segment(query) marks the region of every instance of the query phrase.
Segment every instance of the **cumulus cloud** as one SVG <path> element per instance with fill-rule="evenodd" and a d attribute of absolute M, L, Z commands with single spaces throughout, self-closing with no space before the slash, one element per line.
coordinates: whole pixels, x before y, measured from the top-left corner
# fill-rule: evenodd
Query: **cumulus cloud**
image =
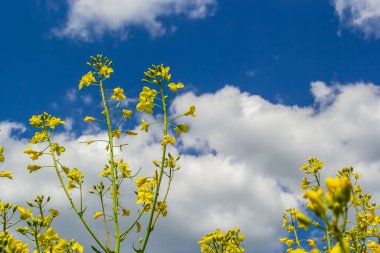
<path fill-rule="evenodd" d="M 198 119 L 182 118 L 191 126 L 191 131 L 177 140 L 177 146 L 171 152 L 184 154 L 181 159 L 181 170 L 176 174 L 168 200 L 169 216 L 160 221 L 152 236 L 151 246 L 157 253 L 170 252 L 186 253 L 199 251 L 197 241 L 204 234 L 218 227 L 225 229 L 239 226 L 247 236 L 245 244 L 247 252 L 279 252 L 281 247 L 277 239 L 285 234 L 281 229 L 281 214 L 284 208 L 297 206 L 301 202 L 299 186 L 302 176 L 298 168 L 311 156 L 318 157 L 326 163 L 324 175 L 334 176 L 336 170 L 346 166 L 353 166 L 364 175 L 362 181 L 365 189 L 374 193 L 375 200 L 380 201 L 380 192 L 377 186 L 380 173 L 380 159 L 377 152 L 380 148 L 380 90 L 377 85 L 361 83 L 329 86 L 322 82 L 313 82 L 310 87 L 316 103 L 305 107 L 276 104 L 232 86 L 227 86 L 213 93 L 197 95 L 190 92 L 179 97 L 171 108 L 172 113 L 185 111 L 189 104 L 196 104 Z M 56 229 L 69 237 L 73 234 L 63 224 L 71 211 L 54 178 L 54 173 L 45 170 L 28 176 L 24 169 L 28 162 L 19 158 L 26 141 L 15 134 L 15 130 L 23 131 L 26 127 L 12 122 L 1 122 L 0 142 L 6 149 L 7 163 L 3 166 L 15 170 L 15 182 L 8 181 L 0 186 L 3 199 L 20 201 L 38 192 L 49 193 L 56 200 L 55 204 L 64 211 Z M 104 137 L 105 133 L 100 132 L 95 135 L 86 134 L 75 138 L 66 131 L 57 136 L 58 141 L 67 147 L 67 153 L 61 158 L 70 166 L 76 166 L 88 174 L 86 182 L 97 182 L 99 170 L 108 157 L 103 156 L 104 146 L 101 142 L 90 146 L 79 145 L 80 141 Z M 125 150 L 125 158 L 135 170 L 142 166 L 142 173 L 151 173 L 151 159 L 159 158 L 160 146 L 157 141 L 162 133 L 153 127 L 151 134 L 141 134 L 133 140 L 122 140 L 130 143 Z M 84 231 L 79 224 L 74 223 L 70 230 Z M 80 232 L 78 239 L 88 243 L 90 239 Z M 88 205 L 96 210 L 97 204 L 91 201 Z M 96 227 L 102 232 L 101 225 L 92 223 Z"/>
<path fill-rule="evenodd" d="M 380 2 L 376 0 L 333 0 L 335 7 L 337 13 L 343 26 L 347 26 L 361 31 L 367 36 L 371 37 L 380 38 Z"/>
<path fill-rule="evenodd" d="M 140 27 L 147 30 L 153 36 L 160 36 L 171 30 L 175 31 L 175 25 L 172 24 L 166 25 L 162 22 L 162 18 L 181 15 L 188 17 L 190 19 L 199 19 L 213 14 L 216 4 L 216 0 L 149 0 L 145 1 L 125 0 L 68 0 L 68 13 L 67 20 L 64 26 L 54 31 L 59 36 L 65 36 L 78 39 L 89 40 L 102 35 L 107 32 L 110 33 L 116 33 L 122 38 L 128 37 L 128 32 L 131 27 Z"/>

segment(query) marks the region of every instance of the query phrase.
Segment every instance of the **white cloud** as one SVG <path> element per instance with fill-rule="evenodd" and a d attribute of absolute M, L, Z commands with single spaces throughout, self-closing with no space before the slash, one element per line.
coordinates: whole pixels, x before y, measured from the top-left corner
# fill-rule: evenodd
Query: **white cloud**
<path fill-rule="evenodd" d="M 363 32 L 367 36 L 371 37 L 380 38 L 380 1 L 376 0 L 333 0 L 337 14 L 338 14 L 342 25 L 357 29 Z"/>
<path fill-rule="evenodd" d="M 162 18 L 178 15 L 184 15 L 191 19 L 199 19 L 213 14 L 216 4 L 216 0 L 147 0 L 143 1 L 127 0 L 68 0 L 68 5 L 69 9 L 66 23 L 62 28 L 54 30 L 58 36 L 66 36 L 78 39 L 89 40 L 102 35 L 107 32 L 112 33 L 116 33 L 122 38 L 128 37 L 128 32 L 131 27 L 141 27 L 147 30 L 153 36 L 160 36 L 164 34 L 168 31 L 175 31 L 175 26 L 171 23 L 168 27 L 162 22 Z"/>
<path fill-rule="evenodd" d="M 225 230 L 239 225 L 247 236 L 245 244 L 247 252 L 279 252 L 278 238 L 284 234 L 281 228 L 281 213 L 284 208 L 297 205 L 300 192 L 298 187 L 303 174 L 297 169 L 311 156 L 319 157 L 327 165 L 323 175 L 331 175 L 344 166 L 354 166 L 364 175 L 362 182 L 365 189 L 373 192 L 375 200 L 380 201 L 380 191 L 378 187 L 380 160 L 378 153 L 380 142 L 380 88 L 372 84 L 359 83 L 355 84 L 327 86 L 324 82 L 313 82 L 311 88 L 317 107 L 303 107 L 274 104 L 258 96 L 242 92 L 237 87 L 227 86 L 217 92 L 199 95 L 187 93 L 179 97 L 170 110 L 182 112 L 191 104 L 196 104 L 198 119 L 182 118 L 191 126 L 191 131 L 178 140 L 177 149 L 172 149 L 173 153 L 188 151 L 181 159 L 181 170 L 176 174 L 168 200 L 169 208 L 168 217 L 160 221 L 152 237 L 151 246 L 157 253 L 170 252 L 186 253 L 199 251 L 196 243 L 202 235 L 219 227 Z M 19 158 L 27 141 L 11 135 L 11 129 L 17 128 L 22 130 L 23 126 L 14 123 L 4 122 L 0 124 L 0 144 L 6 147 L 7 163 L 2 167 L 12 168 L 15 173 L 15 180 L 0 184 L 0 193 L 4 199 L 20 201 L 33 197 L 34 193 L 42 192 L 54 195 L 55 203 L 61 210 L 67 207 L 67 203 L 59 189 L 53 173 L 46 170 L 29 175 L 24 171 L 28 161 Z M 67 147 L 67 153 L 61 158 L 70 166 L 76 166 L 87 174 L 86 182 L 97 182 L 99 171 L 107 158 L 101 155 L 104 151 L 104 144 L 98 143 L 88 146 L 77 143 L 85 140 L 102 138 L 104 133 L 73 138 L 69 133 L 64 132 L 58 137 L 58 141 Z M 159 157 L 160 145 L 156 143 L 162 133 L 153 127 L 151 134 L 141 134 L 133 139 L 123 140 L 131 144 L 125 148 L 126 159 L 135 170 L 141 165 L 144 173 L 149 173 L 152 159 Z M 68 237 L 72 234 L 69 230 L 81 231 L 75 234 L 84 242 L 89 240 L 78 223 L 69 228 L 63 225 L 71 210 L 67 208 L 56 229 Z M 96 210 L 97 203 L 90 200 L 89 209 Z M 329 102 L 323 107 L 318 105 L 325 102 L 327 98 Z M 102 231 L 101 225 L 92 224 Z"/>
<path fill-rule="evenodd" d="M 71 102 L 73 102 L 77 99 L 77 95 L 78 95 L 77 89 L 73 88 L 72 88 L 68 90 L 67 89 L 65 97 L 66 99 L 67 100 Z"/>

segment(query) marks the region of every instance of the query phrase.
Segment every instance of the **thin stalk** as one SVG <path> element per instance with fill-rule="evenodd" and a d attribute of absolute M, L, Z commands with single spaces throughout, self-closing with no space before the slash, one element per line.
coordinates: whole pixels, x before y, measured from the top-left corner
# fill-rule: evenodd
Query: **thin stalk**
<path fill-rule="evenodd" d="M 111 179 L 112 181 L 112 193 L 111 195 L 113 203 L 113 218 L 115 229 L 115 253 L 119 253 L 120 249 L 120 233 L 118 219 L 118 189 L 116 180 L 117 180 L 116 174 L 116 170 L 114 165 L 113 140 L 113 136 L 111 123 L 110 116 L 104 89 L 103 82 L 101 79 L 99 83 L 104 108 L 105 112 L 108 131 L 110 156 Z"/>
<path fill-rule="evenodd" d="M 92 230 L 87 223 L 83 216 L 83 213 L 78 211 L 78 210 L 71 197 L 64 183 L 63 179 L 59 170 L 57 160 L 54 152 L 52 151 L 51 155 L 52 155 L 54 167 L 59 180 L 62 188 L 63 188 L 64 192 L 70 203 L 75 212 L 78 216 L 87 230 L 91 235 L 100 247 L 106 252 L 108 252 Z M 49 137 L 48 141 L 51 146 L 52 142 L 51 141 Z"/>
<path fill-rule="evenodd" d="M 35 229 L 34 234 L 36 247 L 37 253 L 40 253 L 40 249 L 38 240 L 37 236 L 38 234 L 36 230 Z"/>
<path fill-rule="evenodd" d="M 144 211 L 141 211 L 141 212 L 137 218 L 131 225 L 123 234 L 122 232 L 121 239 L 123 240 L 130 231 L 130 230 L 134 229 L 133 228 L 142 216 L 144 213 Z"/>
<path fill-rule="evenodd" d="M 99 194 L 100 199 L 101 203 L 102 210 L 103 214 L 103 222 L 105 227 L 106 235 L 106 243 L 109 248 L 110 246 L 110 241 L 111 243 L 110 237 L 110 233 L 107 220 L 106 219 L 106 215 L 104 206 L 103 195 L 101 194 Z"/>
<path fill-rule="evenodd" d="M 331 249 L 331 243 L 329 229 L 329 224 L 327 218 L 325 214 L 324 213 L 322 218 L 325 224 L 325 229 L 324 229 L 326 236 L 328 248 L 328 253 Z M 319 188 L 321 188 L 320 179 L 320 174 L 318 173 L 319 174 L 314 174 L 315 177 Z M 325 200 L 323 197 L 323 201 L 325 202 Z"/>
<path fill-rule="evenodd" d="M 297 230 L 295 228 L 295 224 L 293 219 L 293 215 L 291 215 L 292 224 L 293 226 L 293 230 L 296 242 L 298 246 L 298 248 L 301 248 L 301 245 L 298 237 Z"/>
<path fill-rule="evenodd" d="M 157 183 L 156 190 L 152 207 L 150 215 L 149 221 L 146 232 L 142 247 L 142 253 L 145 250 L 150 234 L 153 229 L 152 225 L 155 208 L 157 201 L 159 193 L 161 183 L 163 174 L 164 172 L 164 165 L 166 154 L 166 149 L 167 145 L 164 145 L 162 153 L 160 172 Z M 167 114 L 166 105 L 163 87 L 159 83 L 160 91 L 162 99 L 163 119 L 164 126 L 163 127 L 163 134 L 167 136 L 168 130 L 168 125 Z"/>
<path fill-rule="evenodd" d="M 168 185 L 166 190 L 165 195 L 162 201 L 162 204 L 159 209 L 153 223 L 153 228 L 162 210 L 162 208 L 164 204 L 166 201 L 169 191 L 171 184 L 174 174 L 175 173 L 171 173 L 170 177 L 169 178 Z"/>

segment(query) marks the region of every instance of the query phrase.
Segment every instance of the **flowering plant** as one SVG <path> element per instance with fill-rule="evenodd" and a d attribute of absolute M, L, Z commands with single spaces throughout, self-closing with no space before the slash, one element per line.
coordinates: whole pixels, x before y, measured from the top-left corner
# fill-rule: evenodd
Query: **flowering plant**
<path fill-rule="evenodd" d="M 93 239 L 95 244 L 90 247 L 96 252 L 118 253 L 122 252 L 122 242 L 126 240 L 128 234 L 135 230 L 140 236 L 137 248 L 133 247 L 134 251 L 140 253 L 145 252 L 149 238 L 158 219 L 167 215 L 167 199 L 173 177 L 180 168 L 178 164 L 180 156 L 174 156 L 169 152 L 170 146 L 175 144 L 176 139 L 174 135 L 189 132 L 189 127 L 183 123 L 177 123 L 179 118 L 189 116 L 196 117 L 194 105 L 190 105 L 189 110 L 179 115 L 171 116 L 168 112 L 168 108 L 176 96 L 179 89 L 184 88 L 184 84 L 171 82 L 170 68 L 163 65 L 153 65 L 144 73 L 145 77 L 142 81 L 147 85 L 142 88 L 136 109 L 147 114 L 160 114 L 159 120 L 155 122 L 147 122 L 142 118 L 140 128 L 142 132 L 148 132 L 151 125 L 158 125 L 162 126 L 161 157 L 157 160 L 152 161 L 153 172 L 151 176 L 139 176 L 140 169 L 134 170 L 122 157 L 126 143 L 118 143 L 122 134 L 133 137 L 139 133 L 123 128 L 123 122 L 130 119 L 133 111 L 127 108 L 123 108 L 121 101 L 126 100 L 126 95 L 121 87 L 110 89 L 105 86 L 106 80 L 110 78 L 113 72 L 112 63 L 108 58 L 98 55 L 86 63 L 91 69 L 81 79 L 79 83 L 79 90 L 89 86 L 97 87 L 100 94 L 102 106 L 101 117 L 86 116 L 83 120 L 92 124 L 97 123 L 105 125 L 107 132 L 107 139 L 85 141 L 89 145 L 95 142 L 104 142 L 108 162 L 99 171 L 101 182 L 92 186 L 94 187 L 88 192 L 98 197 L 101 210 L 95 210 L 93 219 L 103 221 L 106 236 L 105 240 L 101 240 L 99 236 L 90 225 L 85 214 L 91 212 L 87 208 L 83 195 L 85 174 L 77 168 L 68 168 L 59 156 L 67 150 L 64 146 L 54 141 L 54 132 L 64 121 L 45 112 L 39 115 L 33 115 L 30 119 L 30 124 L 36 131 L 28 144 L 37 148 L 28 148 L 23 151 L 35 162 L 27 167 L 30 173 L 47 168 L 55 171 L 61 187 L 74 212 Z M 50 199 L 41 195 L 36 198 L 34 203 L 26 203 L 40 213 L 37 218 L 29 209 L 0 202 L 0 211 L 3 218 L 0 222 L 4 228 L 0 237 L 1 249 L 6 252 L 29 252 L 28 246 L 21 241 L 15 241 L 9 230 L 21 221 L 26 221 L 27 227 L 17 227 L 16 231 L 33 241 L 35 252 L 83 252 L 83 247 L 78 242 L 61 239 L 50 225 L 54 218 L 59 214 L 57 210 L 51 209 L 48 217 L 44 212 L 44 207 Z M 128 181 L 134 182 L 136 188 L 130 190 L 136 194 L 136 202 L 138 209 L 136 217 L 132 217 L 131 210 L 122 200 L 122 184 Z M 43 165 L 37 164 L 37 160 L 43 156 L 49 157 L 50 165 Z M 0 177 L 12 178 L 12 172 L 6 171 L 0 173 Z M 130 225 L 125 228 L 121 227 L 121 219 L 130 220 Z M 17 210 L 21 213 L 18 221 L 12 222 L 12 218 Z M 0 162 L 4 161 L 3 147 L 0 147 Z M 78 191 L 78 195 L 73 196 L 73 191 Z M 121 154 L 116 155 L 117 150 L 121 150 Z M 167 177 L 166 182 L 162 177 Z M 142 224 L 146 224 L 144 230 Z"/>

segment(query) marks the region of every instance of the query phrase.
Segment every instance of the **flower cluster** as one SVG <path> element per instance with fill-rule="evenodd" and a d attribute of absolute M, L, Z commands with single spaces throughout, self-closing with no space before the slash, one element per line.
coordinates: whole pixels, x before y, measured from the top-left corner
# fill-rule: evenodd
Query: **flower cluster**
<path fill-rule="evenodd" d="M 72 189 L 81 187 L 81 186 L 83 183 L 83 179 L 84 175 L 80 171 L 79 172 L 77 168 L 74 168 L 70 171 L 66 173 L 67 177 L 68 181 L 69 181 L 67 186 L 68 190 L 72 190 Z"/>
<path fill-rule="evenodd" d="M 29 208 L 27 209 L 21 206 L 13 205 L 9 203 L 4 203 L 0 201 L 0 223 L 3 228 L 5 228 L 0 235 L 0 252 L 9 253 L 29 253 L 29 245 L 24 243 L 22 240 L 15 240 L 13 234 L 9 233 L 8 229 L 21 222 L 25 223 L 25 227 L 17 227 L 15 230 L 16 232 L 32 241 L 34 245 L 34 252 L 70 253 L 83 253 L 84 247 L 73 240 L 68 241 L 64 238 L 60 238 L 51 225 L 55 217 L 59 215 L 58 211 L 54 209 L 49 210 L 50 215 L 47 215 L 44 211 L 45 206 L 50 200 L 49 196 L 46 200 L 43 195 L 38 195 L 33 202 L 27 202 L 27 205 L 38 212 L 38 216 L 33 213 Z M 18 210 L 19 214 L 19 221 L 13 221 L 13 217 Z"/>
<path fill-rule="evenodd" d="M 144 82 L 151 82 L 156 84 L 164 80 L 166 81 L 170 81 L 171 78 L 171 74 L 168 72 L 170 71 L 170 67 L 166 67 L 162 64 L 160 65 L 152 65 L 152 67 L 147 70 L 144 74 L 146 78 L 146 79 L 141 80 Z"/>
<path fill-rule="evenodd" d="M 79 85 L 79 89 L 81 89 L 85 86 L 87 86 L 91 85 L 91 84 L 96 82 L 96 80 L 94 76 L 93 77 L 93 72 L 91 71 L 89 71 L 86 75 L 82 76 L 82 77 L 80 81 L 78 87 Z"/>
<path fill-rule="evenodd" d="M 135 183 L 138 188 L 135 192 L 137 194 L 137 198 L 136 203 L 139 204 L 148 205 L 152 203 L 153 202 L 154 192 L 157 182 L 156 180 L 147 178 L 145 177 L 139 177 L 135 182 Z"/>
<path fill-rule="evenodd" d="M 227 232 L 223 233 L 218 229 L 215 230 L 215 232 L 206 234 L 198 243 L 200 246 L 200 251 L 204 253 L 223 253 L 221 252 L 230 253 L 237 253 L 244 252 L 244 248 L 241 245 L 245 237 L 244 233 L 239 236 L 240 228 L 236 228 L 233 230 L 228 230 Z"/>
<path fill-rule="evenodd" d="M 327 252 L 340 253 L 348 253 L 352 251 L 357 253 L 366 252 L 379 252 L 380 247 L 379 243 L 368 239 L 374 237 L 380 240 L 378 226 L 380 223 L 380 216 L 376 215 L 375 209 L 380 207 L 374 203 L 370 203 L 371 195 L 364 193 L 360 186 L 355 183 L 360 178 L 360 174 L 354 172 L 353 168 L 344 168 L 337 173 L 336 178 L 325 178 L 325 189 L 321 184 L 321 177 L 320 172 L 323 167 L 323 163 L 315 158 L 310 158 L 307 163 L 300 168 L 306 175 L 310 175 L 313 178 L 303 178 L 300 188 L 306 191 L 303 197 L 309 201 L 306 207 L 316 216 L 313 218 L 301 213 L 295 209 L 287 209 L 283 215 L 284 219 L 283 225 L 288 232 L 292 232 L 295 236 L 295 239 L 285 238 L 281 238 L 280 242 L 285 243 L 289 253 L 300 252 L 307 252 L 307 247 L 311 248 L 311 252 L 320 252 L 317 241 Z M 308 226 L 312 226 L 325 232 L 324 238 L 310 238 L 306 240 L 300 240 L 297 235 L 297 228 L 301 228 L 306 230 Z M 355 221 L 350 221 L 348 214 L 353 206 L 355 215 Z M 308 247 L 303 242 L 307 242 Z"/>
<path fill-rule="evenodd" d="M 139 96 L 139 102 L 136 107 L 137 110 L 141 112 L 144 111 L 149 114 L 151 114 L 153 113 L 153 109 L 155 105 L 154 102 L 154 100 L 157 94 L 157 90 L 153 89 L 148 88 L 150 87 L 144 86 L 142 91 Z"/>

